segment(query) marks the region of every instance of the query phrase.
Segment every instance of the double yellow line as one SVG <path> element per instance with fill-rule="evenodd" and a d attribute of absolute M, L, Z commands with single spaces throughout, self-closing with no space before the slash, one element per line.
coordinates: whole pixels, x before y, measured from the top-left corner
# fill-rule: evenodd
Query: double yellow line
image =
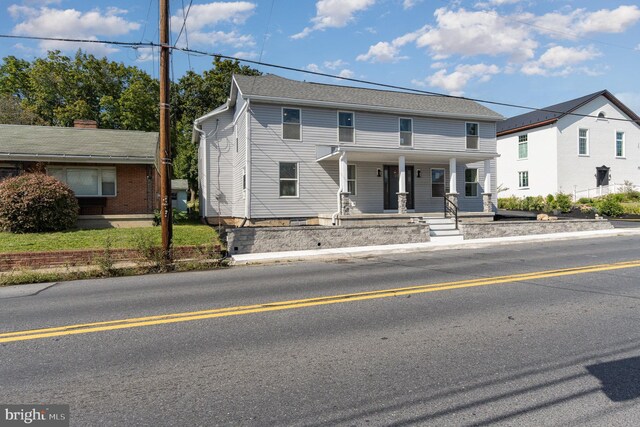
<path fill-rule="evenodd" d="M 530 280 L 640 267 L 640 260 L 636 260 L 609 264 L 603 264 L 502 276 L 422 285 L 407 287 L 303 299 L 283 301 L 260 304 L 213 309 L 198 311 L 141 317 L 47 328 L 0 333 L 0 343 L 4 343 L 80 334 L 174 323 L 275 311 L 367 300 L 439 291 L 525 281 Z"/>

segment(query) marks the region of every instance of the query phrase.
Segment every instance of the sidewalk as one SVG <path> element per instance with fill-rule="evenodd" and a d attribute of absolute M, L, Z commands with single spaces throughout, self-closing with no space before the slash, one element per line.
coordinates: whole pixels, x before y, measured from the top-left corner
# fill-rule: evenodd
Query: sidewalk
<path fill-rule="evenodd" d="M 443 243 L 431 242 L 407 244 L 371 246 L 295 251 L 276 252 L 236 255 L 232 256 L 233 265 L 262 264 L 267 263 L 306 260 L 327 260 L 390 254 L 424 252 L 438 250 L 471 249 L 522 243 L 545 242 L 564 240 L 571 240 L 620 236 L 640 236 L 640 227 L 619 229 L 560 233 L 477 239 L 469 240 L 453 243 Z"/>

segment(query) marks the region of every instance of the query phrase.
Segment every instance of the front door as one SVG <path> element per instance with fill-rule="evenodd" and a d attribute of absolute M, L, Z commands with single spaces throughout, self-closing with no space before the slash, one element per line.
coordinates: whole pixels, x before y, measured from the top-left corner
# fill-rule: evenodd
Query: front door
<path fill-rule="evenodd" d="M 398 210 L 398 198 L 396 193 L 399 191 L 399 169 L 397 165 L 384 165 L 384 210 Z M 413 178 L 414 166 L 405 166 L 405 180 L 407 195 L 407 209 L 414 209 L 414 197 Z"/>
<path fill-rule="evenodd" d="M 596 182 L 597 187 L 603 186 L 607 186 L 609 183 L 609 169 L 611 168 L 604 166 L 600 167 L 596 167 L 597 172 L 596 174 L 597 184 Z"/>

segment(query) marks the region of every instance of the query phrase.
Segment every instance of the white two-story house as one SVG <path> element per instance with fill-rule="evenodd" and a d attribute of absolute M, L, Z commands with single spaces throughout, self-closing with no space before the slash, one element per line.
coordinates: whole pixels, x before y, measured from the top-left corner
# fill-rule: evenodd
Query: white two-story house
<path fill-rule="evenodd" d="M 560 192 L 572 195 L 576 198 L 587 196 L 595 196 L 609 191 L 609 185 L 614 184 L 619 189 L 626 180 L 640 185 L 640 118 L 606 89 L 592 94 L 510 118 L 497 124 L 497 149 L 500 156 L 497 162 L 498 185 L 506 190 L 500 193 L 500 197 L 513 195 L 520 196 L 543 196 Z"/>
<path fill-rule="evenodd" d="M 333 218 L 333 224 L 348 215 L 442 213 L 446 198 L 462 212 L 492 212 L 495 208 L 496 124 L 503 116 L 475 102 L 457 98 L 294 81 L 273 75 L 255 76 L 235 75 L 233 79 L 229 99 L 225 104 L 195 121 L 193 139 L 199 146 L 200 211 L 202 216 L 213 221 L 222 220 L 229 224 L 258 224 L 265 220 L 286 225 L 293 219 Z"/>

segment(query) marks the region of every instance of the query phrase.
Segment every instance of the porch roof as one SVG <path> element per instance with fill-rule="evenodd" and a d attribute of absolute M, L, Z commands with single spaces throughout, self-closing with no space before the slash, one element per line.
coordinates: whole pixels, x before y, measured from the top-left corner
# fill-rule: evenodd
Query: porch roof
<path fill-rule="evenodd" d="M 342 152 L 346 152 L 349 161 L 355 161 L 378 162 L 385 161 L 396 162 L 399 156 L 405 156 L 405 162 L 448 163 L 450 158 L 456 158 L 457 161 L 464 162 L 474 162 L 493 159 L 499 157 L 499 154 L 494 152 L 474 151 L 458 151 L 424 150 L 416 149 L 408 147 L 388 148 L 353 146 L 342 146 L 316 145 L 316 161 L 320 162 L 337 159 Z"/>

